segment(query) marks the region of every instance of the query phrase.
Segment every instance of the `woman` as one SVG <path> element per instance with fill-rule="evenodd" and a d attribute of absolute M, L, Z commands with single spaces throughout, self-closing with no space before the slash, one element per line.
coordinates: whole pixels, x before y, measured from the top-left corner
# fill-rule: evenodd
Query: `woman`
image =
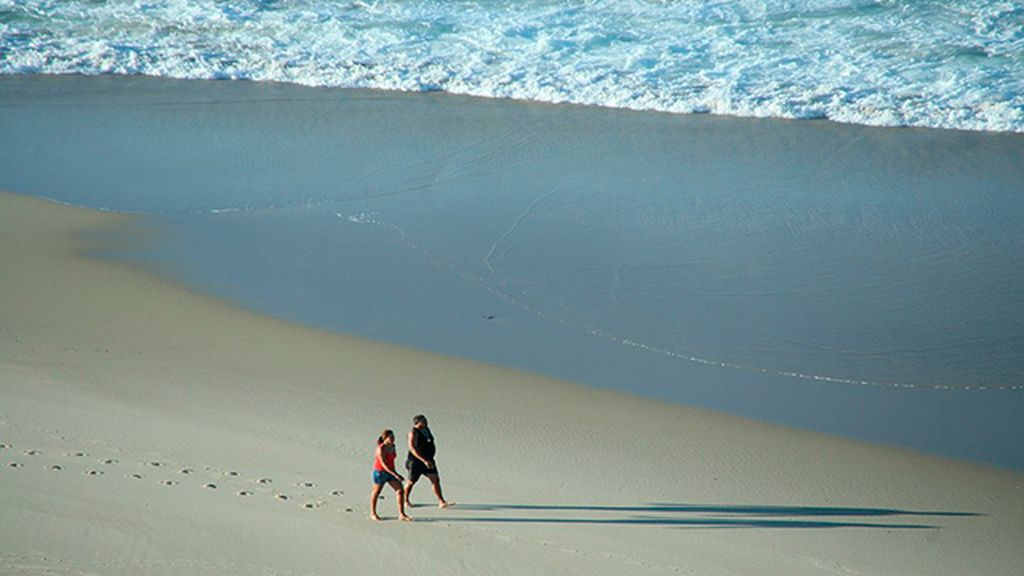
<path fill-rule="evenodd" d="M 371 519 L 377 521 L 381 520 L 377 513 L 377 502 L 381 491 L 385 483 L 389 485 L 395 490 L 398 503 L 399 518 L 404 521 L 411 521 L 410 517 L 405 513 L 405 497 L 402 484 L 403 477 L 395 471 L 394 464 L 396 456 L 394 432 L 389 429 L 385 429 L 378 438 L 373 471 L 373 487 L 371 492 L 370 503 Z"/>

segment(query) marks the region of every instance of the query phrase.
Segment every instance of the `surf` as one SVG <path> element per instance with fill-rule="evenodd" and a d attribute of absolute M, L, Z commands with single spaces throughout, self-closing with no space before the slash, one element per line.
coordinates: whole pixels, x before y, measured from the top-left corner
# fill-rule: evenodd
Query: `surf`
<path fill-rule="evenodd" d="M 1010 132 L 1024 132 L 1024 4 L 1017 2 L 882 2 L 859 0 L 821 0 L 699 3 L 610 0 L 582 4 L 541 2 L 342 2 L 311 0 L 284 3 L 260 1 L 69 2 L 16 2 L 0 0 L 0 74 L 123 74 L 174 78 L 270 81 L 316 86 L 447 93 L 552 103 L 568 103 L 672 113 L 829 120 L 854 124 Z"/>

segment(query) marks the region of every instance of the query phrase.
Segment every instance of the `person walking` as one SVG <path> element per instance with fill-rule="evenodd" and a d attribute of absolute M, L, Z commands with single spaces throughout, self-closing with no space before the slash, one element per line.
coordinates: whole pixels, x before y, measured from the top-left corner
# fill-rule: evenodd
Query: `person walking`
<path fill-rule="evenodd" d="M 435 452 L 435 445 L 434 438 L 429 428 L 427 418 L 421 414 L 413 417 L 413 427 L 408 435 L 408 453 L 406 464 L 409 477 L 404 489 L 405 500 L 409 503 L 412 489 L 421 476 L 426 476 L 430 481 L 435 495 L 439 503 L 439 508 L 446 508 L 451 504 L 444 499 L 440 482 L 438 470 L 434 460 Z"/>
<path fill-rule="evenodd" d="M 398 504 L 399 518 L 403 521 L 412 521 L 405 511 L 405 493 L 402 486 L 403 477 L 395 471 L 394 464 L 396 458 L 395 437 L 393 431 L 389 429 L 385 429 L 378 438 L 372 477 L 373 483 L 370 499 L 370 518 L 375 521 L 381 520 L 377 513 L 377 504 L 379 496 L 384 484 L 388 484 L 391 488 L 395 490 Z"/>

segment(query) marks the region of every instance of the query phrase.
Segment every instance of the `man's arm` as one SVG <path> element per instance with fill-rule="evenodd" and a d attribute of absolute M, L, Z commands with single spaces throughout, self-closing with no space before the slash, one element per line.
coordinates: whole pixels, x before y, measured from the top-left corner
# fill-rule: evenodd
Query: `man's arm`
<path fill-rule="evenodd" d="M 412 455 L 423 463 L 428 468 L 433 468 L 432 462 L 423 457 L 418 451 L 415 446 L 414 437 L 415 439 L 415 432 L 411 430 L 408 435 L 408 444 L 409 450 Z"/>

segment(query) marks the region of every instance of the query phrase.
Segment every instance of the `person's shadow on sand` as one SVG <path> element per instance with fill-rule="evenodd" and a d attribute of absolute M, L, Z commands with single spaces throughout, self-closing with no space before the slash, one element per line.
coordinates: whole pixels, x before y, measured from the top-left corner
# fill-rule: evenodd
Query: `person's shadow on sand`
<path fill-rule="evenodd" d="M 686 504 L 656 503 L 632 506 L 496 504 L 463 504 L 458 505 L 460 511 L 507 513 L 498 515 L 448 516 L 423 520 L 445 522 L 517 523 L 667 526 L 685 528 L 845 528 L 920 529 L 936 529 L 940 526 L 917 523 L 885 523 L 866 520 L 879 518 L 944 517 L 972 517 L 980 514 L 965 512 L 920 511 L 877 508 L 801 506 Z"/>

